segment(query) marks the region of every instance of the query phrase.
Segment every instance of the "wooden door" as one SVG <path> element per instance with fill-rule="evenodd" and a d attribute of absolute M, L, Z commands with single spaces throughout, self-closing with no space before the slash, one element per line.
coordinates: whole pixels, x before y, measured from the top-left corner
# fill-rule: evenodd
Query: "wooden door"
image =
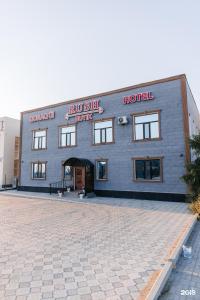
<path fill-rule="evenodd" d="M 83 189 L 84 186 L 85 188 L 85 168 L 83 167 L 76 167 L 75 170 L 75 186 L 77 190 L 79 190 Z"/>

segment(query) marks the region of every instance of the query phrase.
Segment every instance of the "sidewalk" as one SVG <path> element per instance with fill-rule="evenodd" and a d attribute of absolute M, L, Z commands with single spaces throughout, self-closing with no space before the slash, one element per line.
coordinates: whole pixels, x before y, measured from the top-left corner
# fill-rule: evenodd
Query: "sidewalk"
<path fill-rule="evenodd" d="M 175 269 L 173 270 L 164 290 L 162 295 L 158 300 L 176 300 L 181 299 L 181 300 L 185 299 L 198 300 L 200 299 L 200 222 L 197 222 L 193 231 L 187 243 L 188 246 L 192 246 L 192 259 L 185 259 L 182 255 L 180 258 Z"/>

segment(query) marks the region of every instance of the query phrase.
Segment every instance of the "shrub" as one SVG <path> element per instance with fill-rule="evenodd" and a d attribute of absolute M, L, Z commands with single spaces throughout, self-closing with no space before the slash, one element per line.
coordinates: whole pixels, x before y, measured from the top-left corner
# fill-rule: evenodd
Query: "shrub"
<path fill-rule="evenodd" d="M 198 216 L 198 220 L 200 217 L 200 194 L 189 206 L 192 211 L 192 212 L 196 214 L 197 212 Z"/>
<path fill-rule="evenodd" d="M 193 151 L 193 155 L 195 158 L 194 160 L 186 165 L 186 170 L 187 170 L 186 174 L 181 178 L 189 185 L 192 195 L 192 198 L 196 200 L 200 194 L 200 133 L 196 135 L 194 135 L 190 140 L 189 138 L 189 143 L 190 147 Z"/>

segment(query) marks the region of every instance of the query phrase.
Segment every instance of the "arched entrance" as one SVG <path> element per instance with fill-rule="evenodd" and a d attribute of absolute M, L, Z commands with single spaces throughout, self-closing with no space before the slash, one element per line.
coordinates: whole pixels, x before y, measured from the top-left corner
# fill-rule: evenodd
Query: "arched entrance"
<path fill-rule="evenodd" d="M 94 188 L 94 166 L 92 162 L 87 159 L 77 158 L 73 157 L 68 159 L 64 162 L 63 166 L 71 166 L 73 169 L 73 177 L 74 189 L 77 190 L 85 189 L 86 193 L 93 192 Z"/>

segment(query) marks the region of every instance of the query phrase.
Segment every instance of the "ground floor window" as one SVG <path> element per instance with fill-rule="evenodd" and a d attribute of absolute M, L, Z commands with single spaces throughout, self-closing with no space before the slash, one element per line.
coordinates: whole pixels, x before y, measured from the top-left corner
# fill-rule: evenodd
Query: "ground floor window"
<path fill-rule="evenodd" d="M 96 160 L 96 180 L 107 180 L 108 178 L 108 163 L 106 159 L 102 159 L 100 160 Z"/>
<path fill-rule="evenodd" d="M 161 181 L 162 179 L 162 159 L 160 158 L 148 158 L 150 159 L 143 158 L 138 158 L 133 160 L 134 162 L 134 180 L 141 181 L 141 180 L 146 181 Z"/>
<path fill-rule="evenodd" d="M 32 179 L 46 179 L 46 162 L 35 162 L 33 163 L 32 164 Z"/>
<path fill-rule="evenodd" d="M 64 179 L 68 180 L 72 180 L 72 176 L 73 168 L 70 166 L 66 166 L 68 165 L 64 166 Z"/>

